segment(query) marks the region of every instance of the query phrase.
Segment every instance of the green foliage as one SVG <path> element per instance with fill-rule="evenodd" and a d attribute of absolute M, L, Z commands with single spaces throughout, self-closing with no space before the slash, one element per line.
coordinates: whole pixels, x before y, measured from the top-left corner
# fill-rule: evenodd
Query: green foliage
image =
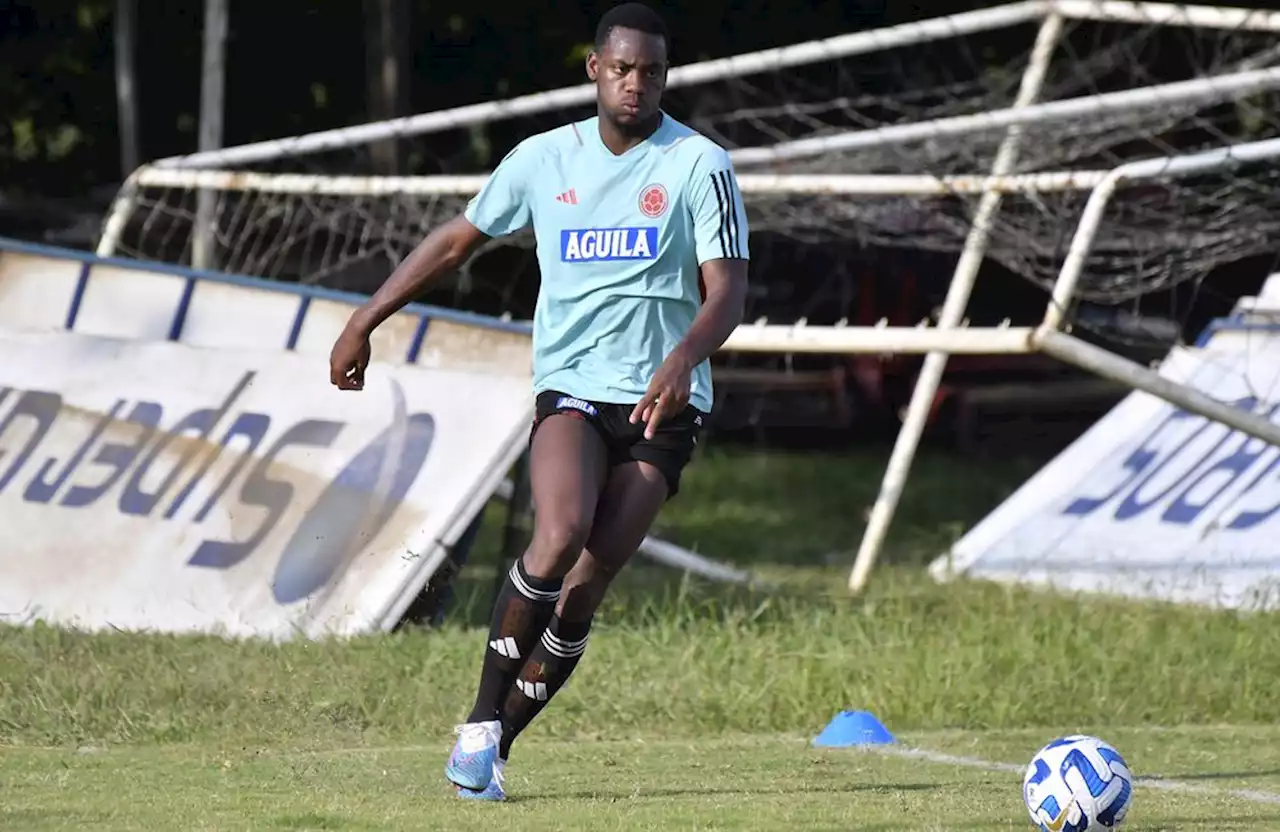
<path fill-rule="evenodd" d="M 81 195 L 87 186 L 120 181 L 114 62 L 114 0 L 40 0 L 0 11 L 0 180 L 6 190 Z M 359 123 L 368 119 L 364 33 L 366 4 L 276 0 L 232 6 L 226 51 L 225 142 L 231 145 Z M 411 112 L 422 112 L 503 98 L 583 82 L 582 60 L 599 16 L 614 3 L 566 4 L 549 0 L 482 6 L 457 0 L 409 0 L 410 69 L 407 75 Z M 202 16 L 199 3 L 138 3 L 136 66 L 140 142 L 143 160 L 195 151 L 195 123 L 199 100 Z M 662 7 L 676 40 L 676 63 L 791 43 L 888 22 L 889 11 L 877 2 L 803 4 L 785 8 L 759 0 L 706 0 Z M 457 137 L 424 140 L 433 158 L 451 157 Z M 523 137 L 511 122 L 489 141 L 504 149 Z M 917 6 L 891 12 L 914 17 L 935 14 Z M 434 165 L 422 165 L 416 172 L 440 172 Z M 306 43 L 307 49 L 282 48 L 293 43 Z"/>

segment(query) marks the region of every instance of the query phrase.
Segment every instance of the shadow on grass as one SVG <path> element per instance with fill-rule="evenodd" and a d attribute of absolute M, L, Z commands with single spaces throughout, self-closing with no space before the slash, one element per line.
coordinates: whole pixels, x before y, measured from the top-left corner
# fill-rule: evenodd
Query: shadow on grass
<path fill-rule="evenodd" d="M 1173 830 L 1210 828 L 1217 830 L 1247 829 L 1251 830 L 1280 828 L 1280 814 L 1215 817 L 1211 825 L 1207 825 L 1203 817 L 1183 817 L 1163 819 L 1157 824 L 1136 824 L 1128 820 L 1122 828 L 1127 832 L 1169 832 Z M 1001 819 L 988 821 L 977 820 L 964 822 L 948 821 L 946 829 L 963 830 L 1010 829 L 1008 822 Z M 869 832 L 919 828 L 917 823 L 901 824 L 871 824 L 858 827 Z M 1019 828 L 1032 828 L 1028 826 Z"/>
<path fill-rule="evenodd" d="M 622 792 L 605 789 L 597 790 L 583 790 L 514 796 L 507 798 L 511 803 L 530 804 L 552 801 L 597 799 L 602 797 L 617 801 L 641 801 L 688 797 L 725 797 L 798 796 L 813 794 L 850 794 L 870 792 L 925 792 L 948 788 L 947 784 L 935 783 L 918 783 L 896 784 L 850 782 L 841 786 L 804 787 L 742 788 L 715 788 L 699 787 L 647 788 Z"/>
<path fill-rule="evenodd" d="M 1154 774 L 1144 775 L 1141 779 L 1145 781 L 1204 781 L 1258 778 L 1280 776 L 1280 769 L 1273 769 L 1258 771 L 1243 771 L 1173 774 Z"/>
<path fill-rule="evenodd" d="M 1155 824 L 1126 824 L 1127 832 L 1167 832 L 1171 829 L 1201 829 L 1210 828 L 1217 830 L 1246 829 L 1250 830 L 1267 829 L 1280 829 L 1280 813 L 1230 816 L 1215 816 L 1211 824 L 1206 824 L 1204 817 L 1189 818 L 1170 818 Z"/>

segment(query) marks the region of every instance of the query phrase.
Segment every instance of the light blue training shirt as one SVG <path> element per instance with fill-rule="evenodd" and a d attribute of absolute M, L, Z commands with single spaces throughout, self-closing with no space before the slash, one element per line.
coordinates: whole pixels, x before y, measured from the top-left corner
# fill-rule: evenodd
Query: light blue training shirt
<path fill-rule="evenodd" d="M 648 139 L 619 156 L 603 145 L 597 116 L 525 138 L 502 161 L 467 207 L 465 217 L 481 232 L 491 237 L 509 235 L 533 224 L 541 281 L 533 323 L 533 381 L 535 394 L 552 389 L 579 398 L 612 404 L 633 404 L 643 396 L 656 370 L 689 330 L 702 301 L 699 267 L 705 261 L 726 258 L 748 259 L 748 222 L 731 161 L 725 149 L 664 113 L 660 125 Z M 713 399 L 710 365 L 706 360 L 692 372 L 690 404 L 709 413 Z"/>

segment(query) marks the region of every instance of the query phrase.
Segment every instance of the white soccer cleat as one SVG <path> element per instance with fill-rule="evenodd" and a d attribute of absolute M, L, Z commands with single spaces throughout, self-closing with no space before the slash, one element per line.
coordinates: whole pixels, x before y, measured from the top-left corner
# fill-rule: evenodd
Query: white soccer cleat
<path fill-rule="evenodd" d="M 446 778 L 457 786 L 474 791 L 485 791 L 493 780 L 498 761 L 498 750 L 502 734 L 501 723 L 495 720 L 485 722 L 460 724 L 454 728 L 459 737 L 445 767 Z"/>

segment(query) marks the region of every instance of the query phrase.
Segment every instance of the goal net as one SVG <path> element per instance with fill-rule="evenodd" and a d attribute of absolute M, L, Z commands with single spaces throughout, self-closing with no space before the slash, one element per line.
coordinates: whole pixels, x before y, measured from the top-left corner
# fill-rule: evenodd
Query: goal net
<path fill-rule="evenodd" d="M 1232 408 L 1067 334 L 1092 327 L 1166 351 L 1180 336 L 1185 305 L 1219 269 L 1274 252 L 1280 222 L 1280 12 L 1108 0 L 1046 0 L 1019 3 L 678 67 L 671 72 L 665 110 L 731 150 L 752 224 L 753 281 L 770 289 L 796 327 L 740 327 L 727 346 L 731 352 L 927 353 L 850 581 L 858 589 L 884 540 L 949 353 L 1042 351 L 1280 445 L 1280 431 L 1264 419 Z M 529 135 L 594 113 L 594 89 L 583 86 L 167 160 L 139 169 L 122 188 L 103 227 L 98 253 L 119 253 L 359 291 L 371 291 L 429 230 L 460 212 L 504 152 Z M 934 256 L 955 273 L 932 326 L 850 327 L 866 251 Z M 527 234 L 494 241 L 426 300 L 489 314 L 531 317 L 537 288 L 531 237 Z M 988 263 L 1018 277 L 1049 303 L 1039 326 L 962 328 L 978 268 Z"/>
<path fill-rule="evenodd" d="M 1190 153 L 1280 135 L 1280 15 L 1264 12 L 1093 0 L 1016 4 L 675 68 L 663 103 L 668 112 L 732 150 L 751 218 L 756 277 L 792 274 L 815 242 L 831 250 L 877 246 L 957 254 L 965 245 L 983 189 L 994 184 L 1006 195 L 989 228 L 986 256 L 1042 288 L 1053 284 L 1089 192 L 1114 167 L 1134 160 Z M 499 158 L 521 138 L 593 113 L 593 90 L 585 86 L 162 161 L 138 171 L 122 190 L 103 232 L 99 253 L 116 253 L 363 291 L 371 290 L 430 229 L 460 211 Z M 1111 201 L 1075 295 L 1086 302 L 1124 303 L 1203 276 L 1226 260 L 1251 256 L 1267 246 L 1280 225 L 1280 168 L 1262 161 L 1175 180 L 1148 180 L 1122 188 Z M 533 309 L 529 236 L 498 240 L 433 299 L 477 311 L 527 317 Z M 848 315 L 849 285 L 843 257 L 830 257 L 809 267 L 828 274 L 795 301 L 793 316 L 830 324 Z M 1020 134 L 1016 157 L 1002 178 L 990 179 L 998 152 L 1012 131 Z M 1046 33 L 1049 15 L 1059 17 L 1060 32 Z M 1017 100 L 1030 79 L 1031 96 Z"/>

